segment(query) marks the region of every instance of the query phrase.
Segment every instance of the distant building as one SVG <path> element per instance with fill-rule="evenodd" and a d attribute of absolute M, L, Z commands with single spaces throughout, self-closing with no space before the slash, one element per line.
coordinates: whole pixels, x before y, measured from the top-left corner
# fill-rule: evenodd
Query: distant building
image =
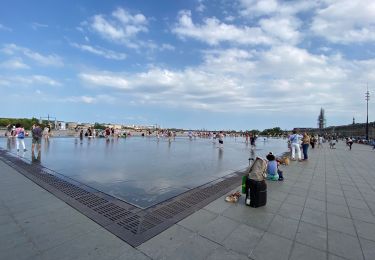
<path fill-rule="evenodd" d="M 77 128 L 78 124 L 77 122 L 66 122 L 66 128 L 70 130 L 72 130 L 76 128 Z"/>
<path fill-rule="evenodd" d="M 122 129 L 122 125 L 116 124 L 106 124 L 105 127 L 117 129 Z"/>
<path fill-rule="evenodd" d="M 66 130 L 67 129 L 66 124 L 64 121 L 57 121 L 57 123 L 55 127 L 56 129 L 61 130 Z"/>
<path fill-rule="evenodd" d="M 318 117 L 318 127 L 321 131 L 322 130 L 325 128 L 326 124 L 325 113 L 323 108 L 321 108 L 320 113 Z"/>

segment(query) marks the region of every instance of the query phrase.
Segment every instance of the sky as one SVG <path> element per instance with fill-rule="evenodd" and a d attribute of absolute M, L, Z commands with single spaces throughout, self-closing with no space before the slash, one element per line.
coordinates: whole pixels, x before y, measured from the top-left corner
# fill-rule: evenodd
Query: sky
<path fill-rule="evenodd" d="M 157 0 L 118 1 L 80 0 L 75 1 L 51 0 L 1 0 L 0 5 L 0 117 L 54 117 L 61 121 L 115 123 L 130 125 L 156 125 L 188 129 L 237 130 L 274 128 L 316 127 L 320 109 L 325 109 L 327 126 L 351 124 L 354 116 L 357 122 L 366 122 L 366 108 L 365 93 L 368 85 L 371 97 L 369 103 L 369 122 L 374 121 L 375 59 L 375 0 L 313 0 L 307 1 L 255 0 Z"/>

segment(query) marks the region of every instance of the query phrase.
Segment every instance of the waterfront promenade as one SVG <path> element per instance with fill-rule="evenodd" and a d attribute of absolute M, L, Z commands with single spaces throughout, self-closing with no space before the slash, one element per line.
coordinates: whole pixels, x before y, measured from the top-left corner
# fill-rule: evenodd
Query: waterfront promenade
<path fill-rule="evenodd" d="M 327 259 L 331 260 L 346 259 L 375 259 L 375 173 L 374 169 L 375 153 L 370 146 L 354 144 L 352 151 L 348 151 L 341 141 L 335 149 L 329 149 L 328 144 L 322 149 L 310 150 L 310 158 L 308 162 L 292 162 L 290 166 L 283 166 L 285 182 L 268 182 L 268 202 L 265 207 L 254 209 L 245 206 L 243 195 L 237 204 L 226 203 L 223 196 L 136 248 L 130 246 L 74 209 L 35 184 L 0 160 L 0 259 L 177 259 Z"/>

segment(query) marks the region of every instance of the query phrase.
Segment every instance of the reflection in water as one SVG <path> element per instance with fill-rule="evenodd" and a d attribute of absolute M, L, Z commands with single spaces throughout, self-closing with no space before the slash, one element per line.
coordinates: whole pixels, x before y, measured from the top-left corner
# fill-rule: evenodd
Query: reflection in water
<path fill-rule="evenodd" d="M 44 149 L 47 154 L 49 151 L 50 142 L 49 138 L 45 138 L 44 141 Z"/>
<path fill-rule="evenodd" d="M 255 149 L 251 149 L 250 152 L 250 156 L 251 158 L 255 158 Z"/>
<path fill-rule="evenodd" d="M 41 154 L 36 149 L 34 153 L 30 150 L 26 152 L 26 158 L 37 164 L 41 164 L 62 174 L 106 193 L 140 206 L 147 207 L 177 195 L 190 189 L 224 176 L 229 170 L 242 169 L 247 166 L 249 157 L 263 156 L 270 151 L 276 154 L 286 151 L 286 140 L 268 139 L 265 149 L 250 149 L 245 147 L 244 142 L 233 138 L 226 138 L 224 149 L 217 149 L 217 140 L 196 138 L 191 141 L 188 137 L 184 138 L 178 137 L 170 142 L 165 138 L 142 138 L 132 137 L 127 139 L 106 140 L 102 138 L 89 140 L 83 137 L 82 142 L 90 142 L 90 144 L 79 145 L 80 138 L 53 138 L 48 141 L 43 139 Z M 0 138 L 0 146 L 8 148 L 11 152 L 15 153 L 15 138 Z M 26 147 L 31 147 L 31 138 L 25 138 Z"/>
<path fill-rule="evenodd" d="M 7 138 L 7 149 L 10 150 L 11 150 L 11 138 Z M 13 139 L 13 138 L 12 137 L 12 139 Z"/>
<path fill-rule="evenodd" d="M 39 148 L 37 155 L 38 156 L 35 156 L 35 152 L 36 151 L 32 150 L 31 160 L 32 164 L 41 164 L 41 151 Z"/>
<path fill-rule="evenodd" d="M 223 149 L 221 148 L 217 149 L 219 150 L 218 153 L 218 157 L 219 161 L 222 161 L 223 157 Z"/>

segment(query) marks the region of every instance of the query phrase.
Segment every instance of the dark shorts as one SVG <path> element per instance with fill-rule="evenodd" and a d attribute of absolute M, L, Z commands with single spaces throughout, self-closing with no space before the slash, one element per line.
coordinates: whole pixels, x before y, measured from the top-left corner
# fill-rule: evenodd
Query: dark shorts
<path fill-rule="evenodd" d="M 35 137 L 33 137 L 32 140 L 32 144 L 41 144 L 41 138 Z"/>
<path fill-rule="evenodd" d="M 219 143 L 222 144 L 223 144 L 223 140 L 219 140 Z"/>

